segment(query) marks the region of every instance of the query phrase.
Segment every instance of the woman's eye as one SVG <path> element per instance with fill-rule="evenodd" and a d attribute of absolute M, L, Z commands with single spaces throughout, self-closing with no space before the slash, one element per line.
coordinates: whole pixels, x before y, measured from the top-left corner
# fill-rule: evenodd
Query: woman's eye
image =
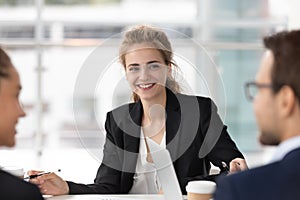
<path fill-rule="evenodd" d="M 149 67 L 151 70 L 155 70 L 160 68 L 161 66 L 158 64 L 150 64 Z"/>
<path fill-rule="evenodd" d="M 139 71 L 139 67 L 130 67 L 129 70 L 131 72 L 135 72 Z"/>

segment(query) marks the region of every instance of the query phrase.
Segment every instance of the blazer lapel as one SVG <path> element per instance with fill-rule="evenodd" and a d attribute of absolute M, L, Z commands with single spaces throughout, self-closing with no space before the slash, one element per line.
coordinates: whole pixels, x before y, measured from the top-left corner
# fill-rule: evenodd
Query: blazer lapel
<path fill-rule="evenodd" d="M 166 114 L 166 140 L 167 148 L 169 151 L 173 162 L 178 158 L 177 151 L 179 145 L 181 132 L 180 129 L 181 113 L 179 103 L 177 98 L 175 94 L 174 94 L 169 90 L 167 88 L 167 93 Z"/>
<path fill-rule="evenodd" d="M 195 139 L 196 136 L 199 129 L 200 112 L 198 106 L 199 108 L 197 97 L 193 96 L 187 96 L 179 94 L 175 95 L 170 91 L 167 90 L 167 122 L 166 126 L 167 138 L 167 148 L 171 155 L 173 162 L 175 161 L 185 153 Z"/>
<path fill-rule="evenodd" d="M 143 109 L 140 101 L 135 104 L 133 104 L 132 108 L 129 108 L 129 113 L 123 123 L 122 122 L 124 129 L 123 128 L 124 136 L 123 134 L 124 143 L 124 149 L 128 150 L 132 152 L 138 152 L 139 150 L 139 144 L 141 127 L 142 115 Z"/>
<path fill-rule="evenodd" d="M 129 113 L 122 122 L 120 126 L 123 132 L 123 140 L 124 144 L 123 157 L 122 175 L 121 180 L 122 184 L 122 191 L 129 191 L 132 185 L 133 180 L 133 176 L 135 172 L 136 166 L 139 150 L 141 125 L 142 111 L 142 107 L 140 102 L 139 102 L 130 107 L 129 108 Z"/>

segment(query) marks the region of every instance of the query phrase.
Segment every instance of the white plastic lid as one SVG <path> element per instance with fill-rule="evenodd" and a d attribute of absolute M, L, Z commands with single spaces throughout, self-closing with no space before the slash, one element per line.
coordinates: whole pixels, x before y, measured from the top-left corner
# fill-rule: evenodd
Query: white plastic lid
<path fill-rule="evenodd" d="M 211 181 L 199 180 L 197 181 L 192 181 L 188 182 L 187 186 L 186 187 L 187 192 L 194 193 L 210 194 L 214 192 L 215 191 L 216 183 Z"/>
<path fill-rule="evenodd" d="M 16 176 L 23 176 L 24 174 L 24 169 L 20 167 L 14 166 L 5 166 L 1 169 Z"/>

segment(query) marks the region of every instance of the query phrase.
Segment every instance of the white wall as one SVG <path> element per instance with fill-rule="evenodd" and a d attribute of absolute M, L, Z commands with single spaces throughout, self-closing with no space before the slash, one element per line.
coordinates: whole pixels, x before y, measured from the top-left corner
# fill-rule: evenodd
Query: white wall
<path fill-rule="evenodd" d="M 289 21 L 288 25 L 290 30 L 291 29 L 299 29 L 300 27 L 300 11 L 299 13 L 300 5 L 300 1 L 298 0 L 287 0 L 288 7 L 287 12 Z"/>

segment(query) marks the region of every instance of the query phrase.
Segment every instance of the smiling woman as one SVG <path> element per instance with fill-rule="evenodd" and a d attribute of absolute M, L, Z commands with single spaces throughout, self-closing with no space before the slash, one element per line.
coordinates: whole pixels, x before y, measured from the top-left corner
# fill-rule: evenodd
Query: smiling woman
<path fill-rule="evenodd" d="M 12 64 L 7 54 L 0 48 L 0 146 L 13 147 L 15 144 L 15 139 L 16 131 L 15 127 L 17 123 L 19 118 L 26 116 L 20 104 L 19 99 L 19 95 L 21 87 L 19 76 L 17 71 Z M 13 199 L 17 200 L 22 199 L 43 199 L 37 187 L 20 179 L 20 178 L 6 172 L 0 169 L 0 199 Z M 16 188 L 18 188 L 18 192 L 14 192 Z"/>
<path fill-rule="evenodd" d="M 5 146 L 11 147 L 15 145 L 15 136 L 16 132 L 15 127 L 17 123 L 19 117 L 24 117 L 25 114 L 20 104 L 19 99 L 19 95 L 21 88 L 20 80 L 18 73 L 11 63 L 10 59 L 5 52 L 1 48 L 0 57 L 0 115 L 0 145 Z"/>
<path fill-rule="evenodd" d="M 93 184 L 85 185 L 63 180 L 54 173 L 44 175 L 30 181 L 39 185 L 41 190 L 45 194 L 59 195 L 66 194 L 98 193 L 119 194 L 135 193 L 154 194 L 163 192 L 157 172 L 161 169 L 154 165 L 146 139 L 147 137 L 169 151 L 171 156 L 174 167 L 182 193 L 186 194 L 185 187 L 190 180 L 201 179 L 214 180 L 215 176 L 209 176 L 211 163 L 220 168 L 222 172 L 226 172 L 221 163 L 225 162 L 228 166 L 232 160 L 239 165 L 233 169 L 248 168 L 242 154 L 230 137 L 225 126 L 217 113 L 217 108 L 211 99 L 198 96 L 190 96 L 179 93 L 180 88 L 173 76 L 173 71 L 177 67 L 173 59 L 173 51 L 168 38 L 162 30 L 154 27 L 142 25 L 134 27 L 126 32 L 119 50 L 119 59 L 124 68 L 127 80 L 132 89 L 134 102 L 123 105 L 107 113 L 105 125 L 106 135 L 102 161 Z M 34 175 L 40 171 L 30 171 L 28 175 Z"/>
<path fill-rule="evenodd" d="M 126 74 L 127 80 L 132 89 L 137 97 L 134 99 L 141 99 L 142 101 L 149 100 L 154 100 L 155 96 L 165 92 L 165 83 L 171 71 L 171 67 L 166 64 L 164 60 L 159 51 L 153 48 L 151 48 L 146 44 L 140 44 L 138 45 L 134 45 L 133 49 L 128 53 L 127 53 L 125 57 L 126 63 Z M 160 101 L 157 98 L 156 101 Z"/>
<path fill-rule="evenodd" d="M 156 63 L 157 64 L 164 65 L 169 67 L 168 73 L 166 77 L 167 79 L 163 82 L 164 86 L 166 82 L 166 87 L 170 89 L 171 91 L 176 93 L 180 92 L 180 87 L 178 83 L 174 80 L 173 74 L 171 72 L 171 69 L 174 73 L 177 67 L 178 67 L 173 59 L 173 51 L 170 43 L 165 33 L 153 27 L 141 26 L 128 31 L 125 35 L 122 43 L 119 50 L 119 55 L 120 61 L 124 67 L 127 72 L 131 69 L 130 66 L 140 66 L 144 64 Z M 148 60 L 147 63 L 135 63 L 135 59 L 138 58 L 142 53 L 146 57 L 142 59 L 146 60 L 150 58 L 154 55 L 153 60 Z M 135 93 L 133 93 L 133 98 L 135 102 L 141 98 Z M 127 78 L 130 78 L 129 74 L 127 73 Z"/>

